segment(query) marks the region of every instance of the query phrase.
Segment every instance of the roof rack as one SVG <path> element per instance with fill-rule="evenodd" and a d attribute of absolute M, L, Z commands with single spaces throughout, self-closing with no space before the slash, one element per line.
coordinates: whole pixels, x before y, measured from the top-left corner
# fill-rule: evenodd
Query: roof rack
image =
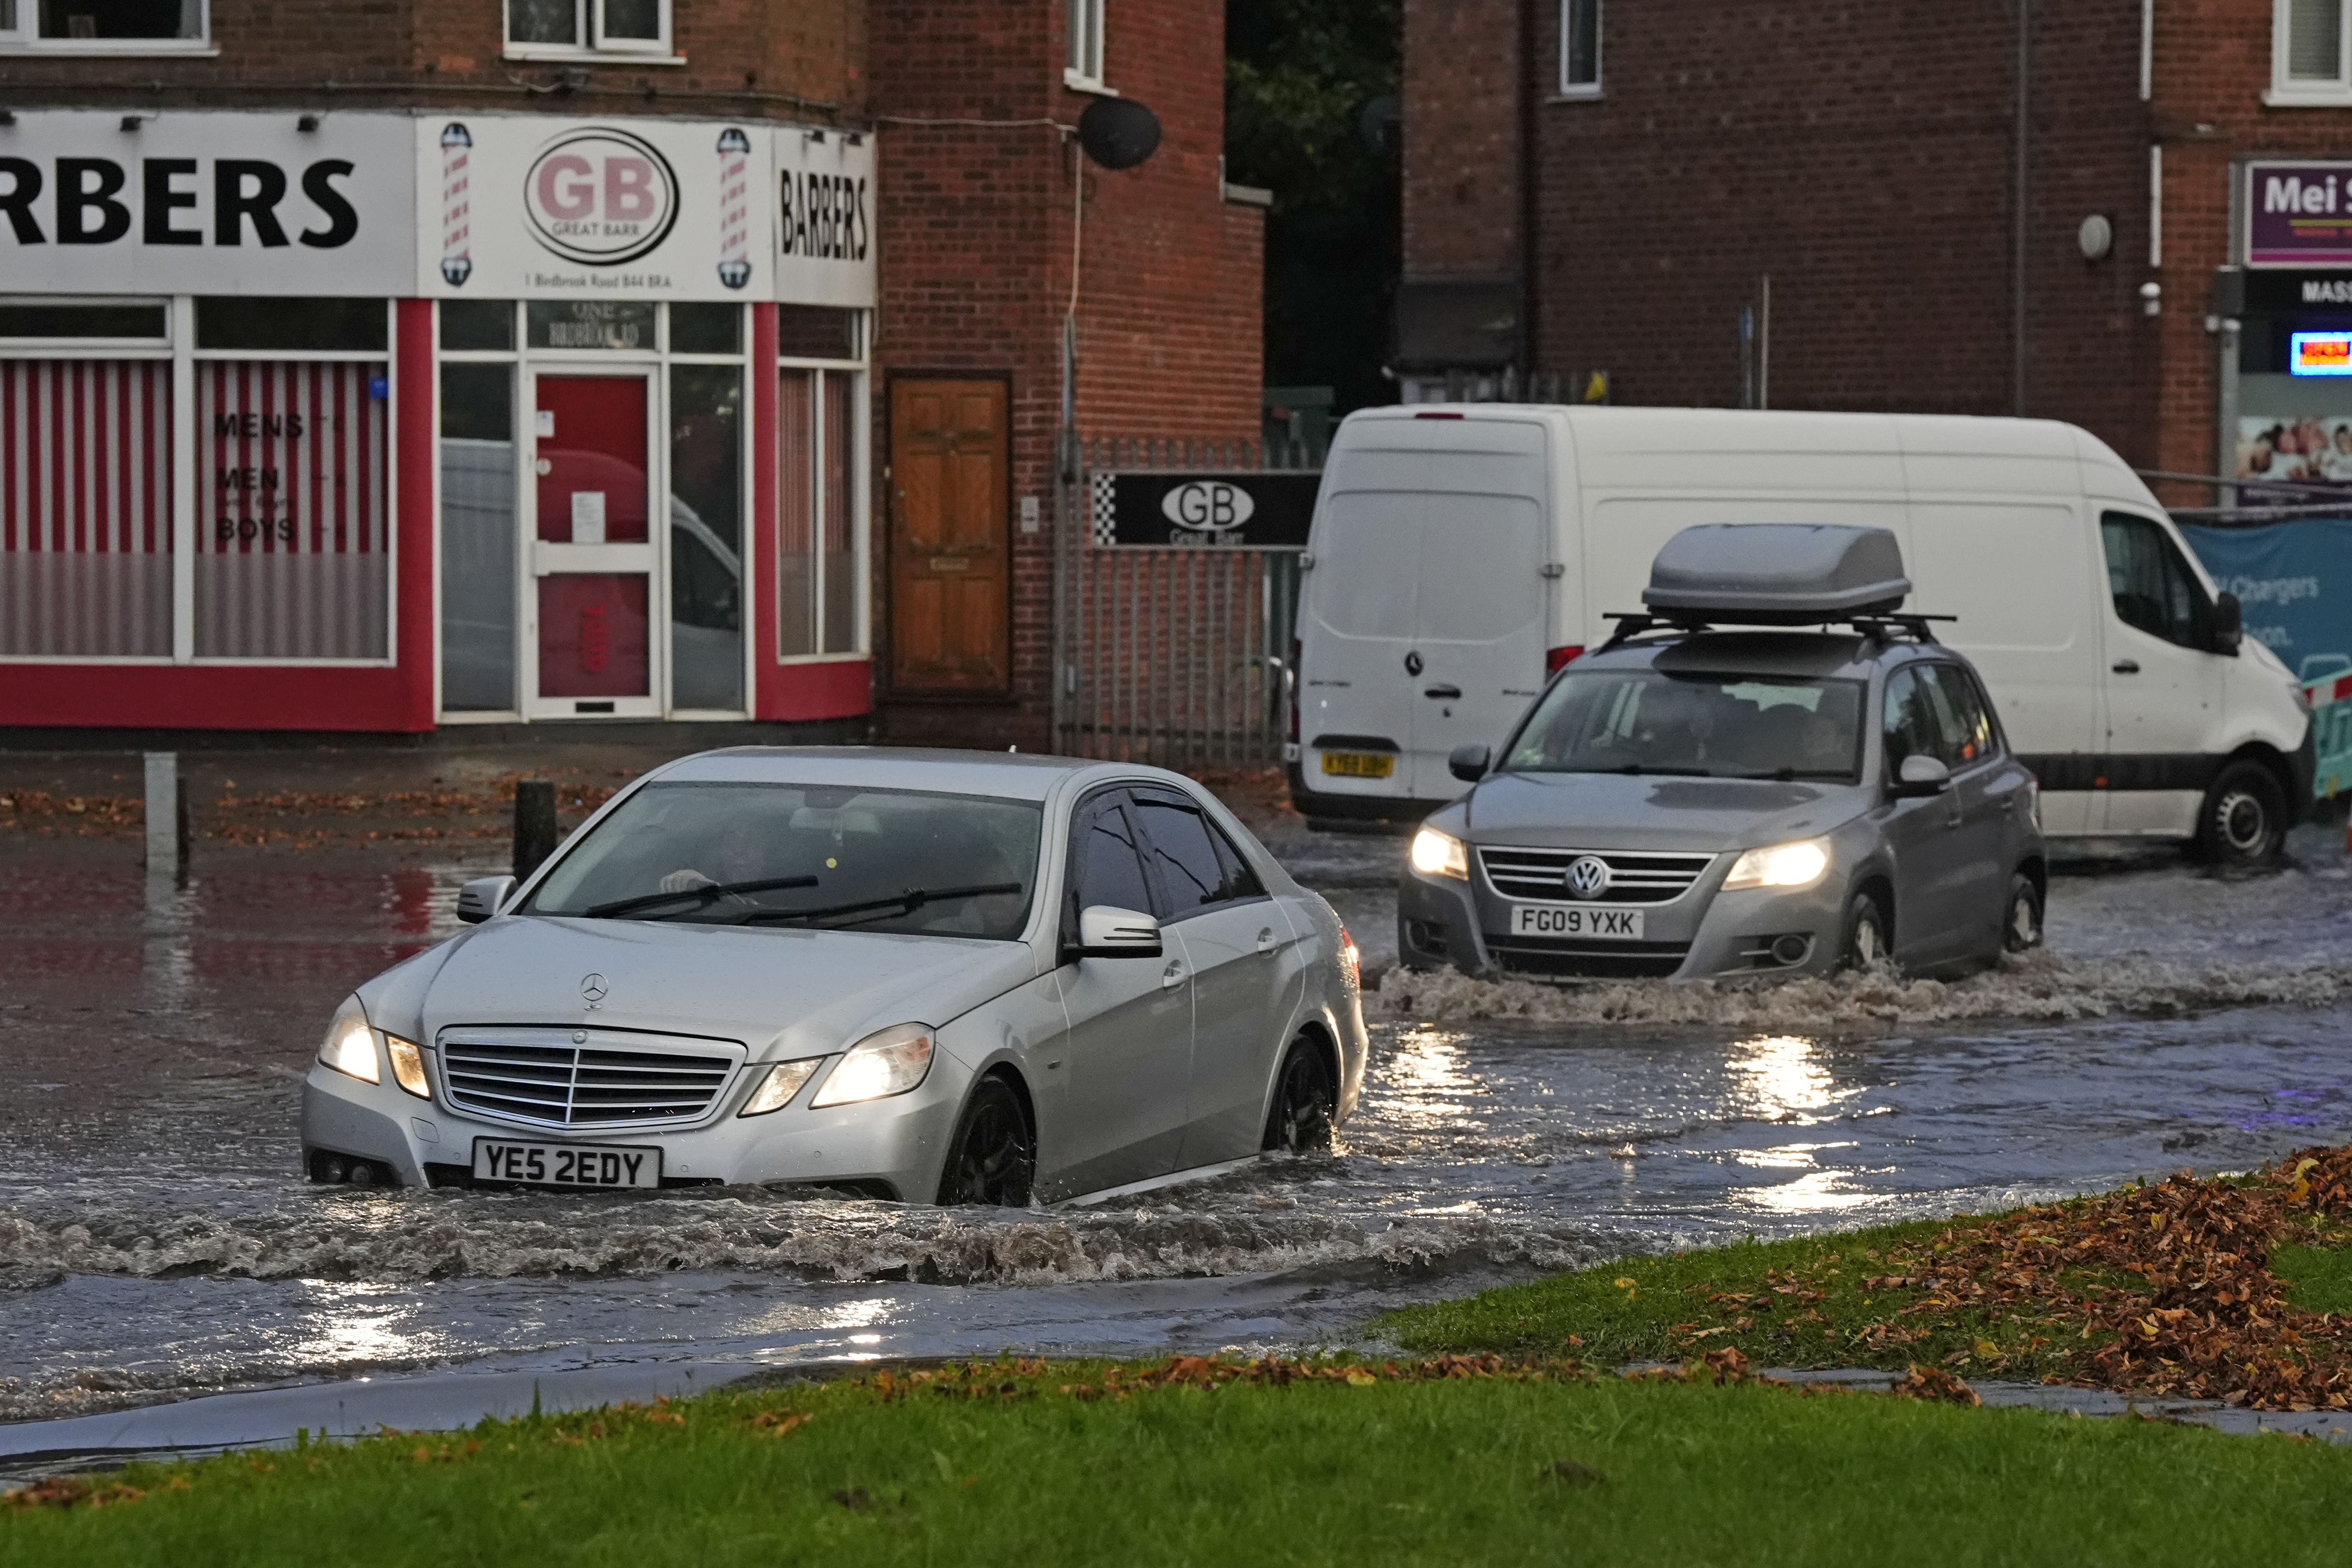
<path fill-rule="evenodd" d="M 1745 629 L 1804 630 L 1781 619 L 1765 623 L 1748 622 L 1737 615 L 1708 618 L 1694 615 L 1664 615 L 1647 612 L 1606 612 L 1603 617 L 1616 623 L 1614 629 L 1596 652 L 1606 652 L 1650 631 L 1664 629 L 1688 634 L 1722 629 L 1725 624 Z M 1956 621 L 1957 616 L 1901 613 L 1858 613 L 1846 616 L 1825 616 L 1813 624 L 1824 627 L 1846 624 L 1864 636 L 1883 642 L 1892 641 L 1897 633 L 1923 645 L 1937 643 L 1930 623 Z"/>

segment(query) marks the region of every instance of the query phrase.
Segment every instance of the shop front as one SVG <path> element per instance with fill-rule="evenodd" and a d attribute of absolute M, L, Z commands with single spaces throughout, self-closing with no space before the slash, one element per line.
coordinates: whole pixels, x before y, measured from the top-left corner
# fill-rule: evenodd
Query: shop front
<path fill-rule="evenodd" d="M 21 112 L 0 133 L 0 725 L 417 731 L 451 723 L 598 719 L 835 720 L 870 709 L 866 350 L 875 302 L 872 146 L 860 135 L 766 123 L 488 115 Z"/>

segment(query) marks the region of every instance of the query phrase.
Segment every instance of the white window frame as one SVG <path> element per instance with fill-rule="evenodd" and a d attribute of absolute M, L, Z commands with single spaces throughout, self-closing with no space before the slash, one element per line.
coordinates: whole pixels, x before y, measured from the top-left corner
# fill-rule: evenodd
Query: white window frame
<path fill-rule="evenodd" d="M 655 39 L 607 38 L 603 28 L 606 0 L 573 0 L 576 42 L 570 44 L 525 43 L 512 40 L 511 0 L 502 0 L 502 58 L 512 60 L 623 61 L 634 65 L 685 65 L 685 59 L 674 52 L 674 0 L 659 0 L 659 34 Z"/>
<path fill-rule="evenodd" d="M 1105 16 L 1108 0 L 1065 0 L 1066 42 L 1064 84 L 1072 89 L 1115 96 L 1106 83 Z"/>
<path fill-rule="evenodd" d="M 2293 0 L 2273 0 L 2272 87 L 2261 96 L 2266 105 L 2275 107 L 2352 107 L 2352 0 L 2338 0 L 2338 56 L 2336 71 L 2332 79 L 2294 78 L 2289 75 L 2290 40 Z"/>
<path fill-rule="evenodd" d="M 1560 0 L 1559 21 L 1559 98 L 1564 99 L 1597 99 L 1602 96 L 1604 41 L 1603 0 Z M 1591 80 L 1580 82 L 1570 80 L 1573 12 L 1580 5 L 1591 5 L 1593 20 L 1593 55 Z"/>
<path fill-rule="evenodd" d="M 797 654 L 782 654 L 777 644 L 782 629 L 780 603 L 777 623 L 768 629 L 768 656 L 780 667 L 870 660 L 873 585 L 871 521 L 872 415 L 870 387 L 869 322 L 861 311 L 856 327 L 858 358 L 810 357 L 780 353 L 769 373 L 811 372 L 850 380 L 853 417 L 853 482 L 851 490 L 853 567 L 857 585 L 854 596 L 852 648 Z M 823 499 L 827 479 L 824 392 L 821 379 L 812 384 L 809 437 L 811 458 L 809 477 L 813 552 L 815 567 L 813 587 L 820 617 L 825 602 L 824 553 L 822 548 Z M 780 418 L 772 434 L 777 449 L 777 505 L 781 507 L 785 476 L 783 458 L 785 434 Z M 771 573 L 781 573 L 781 533 L 776 534 L 778 558 L 769 564 Z M 825 629 L 820 619 L 816 641 L 823 642 Z"/>
<path fill-rule="evenodd" d="M 38 54 L 77 56 L 187 56 L 215 57 L 220 53 L 210 38 L 210 0 L 192 0 L 197 10 L 198 30 L 195 37 L 180 38 L 86 39 L 42 37 L 38 31 L 39 0 L 0 0 L 0 54 Z"/>

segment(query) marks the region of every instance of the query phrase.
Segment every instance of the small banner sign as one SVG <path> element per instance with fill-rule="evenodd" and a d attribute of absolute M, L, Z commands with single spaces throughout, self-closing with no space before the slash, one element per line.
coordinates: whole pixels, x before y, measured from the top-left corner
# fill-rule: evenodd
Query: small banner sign
<path fill-rule="evenodd" d="M 1304 550 L 1307 541 L 1320 476 L 1317 471 L 1264 470 L 1209 473 L 1184 471 L 1094 472 L 1090 476 L 1091 535 L 1097 546 Z"/>

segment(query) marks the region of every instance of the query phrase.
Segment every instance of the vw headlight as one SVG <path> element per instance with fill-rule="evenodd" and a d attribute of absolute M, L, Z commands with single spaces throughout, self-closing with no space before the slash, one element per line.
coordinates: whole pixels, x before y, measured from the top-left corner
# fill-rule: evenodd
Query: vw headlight
<path fill-rule="evenodd" d="M 386 1033 L 384 1041 L 395 1080 L 401 1089 L 414 1096 L 430 1099 L 430 1094 L 420 1047 L 415 1043 Z"/>
<path fill-rule="evenodd" d="M 381 1083 L 381 1071 L 373 1032 L 358 997 L 352 995 L 339 1007 L 331 1023 L 317 1058 L 330 1068 L 373 1085 Z"/>
<path fill-rule="evenodd" d="M 813 1109 L 865 1101 L 903 1094 L 919 1087 L 926 1077 L 935 1050 L 932 1034 L 926 1025 L 904 1024 L 876 1032 L 854 1045 L 832 1072 L 812 1103 Z"/>
<path fill-rule="evenodd" d="M 765 1079 L 739 1114 L 744 1118 L 763 1115 L 782 1109 L 791 1101 L 821 1065 L 824 1059 L 820 1057 L 779 1063 L 770 1068 Z"/>
<path fill-rule="evenodd" d="M 1830 857 L 1826 841 L 1814 839 L 1751 849 L 1742 854 L 1733 866 L 1722 887 L 1727 890 L 1749 888 L 1803 889 L 1818 883 L 1828 870 Z"/>
<path fill-rule="evenodd" d="M 1410 858 L 1413 868 L 1423 875 L 1447 877 L 1466 880 L 1469 875 L 1465 845 L 1460 839 L 1424 826 L 1417 833 L 1411 847 Z"/>

